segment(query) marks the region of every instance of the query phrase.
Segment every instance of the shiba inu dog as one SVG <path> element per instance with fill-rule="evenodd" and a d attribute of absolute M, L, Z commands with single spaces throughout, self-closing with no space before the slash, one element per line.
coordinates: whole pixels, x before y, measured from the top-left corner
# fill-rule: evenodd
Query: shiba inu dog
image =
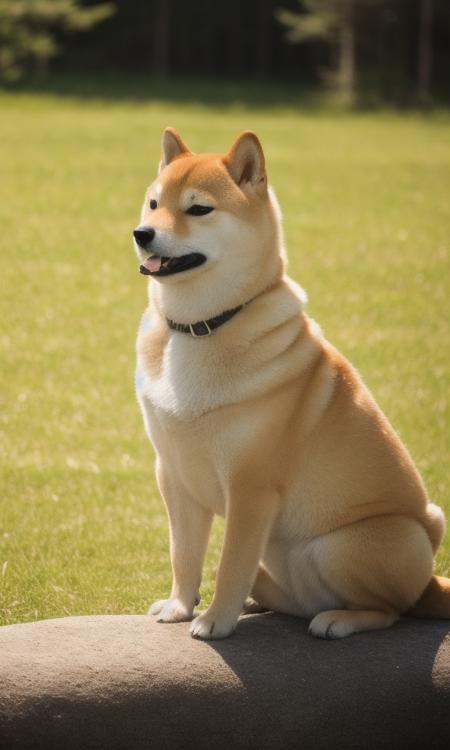
<path fill-rule="evenodd" d="M 159 174 L 146 193 L 140 224 L 133 234 L 141 272 L 150 277 L 150 302 L 142 320 L 137 343 L 137 392 L 147 432 L 155 448 L 157 480 L 168 510 L 173 584 L 169 598 L 153 604 L 149 612 L 163 622 L 192 620 L 199 596 L 203 562 L 213 515 L 224 515 L 226 527 L 214 598 L 208 609 L 191 621 L 191 635 L 205 639 L 226 637 L 233 631 L 249 594 L 260 607 L 310 619 L 310 633 L 321 638 L 342 638 L 358 631 L 388 627 L 404 612 L 440 617 L 450 617 L 450 580 L 433 576 L 433 558 L 445 531 L 443 511 L 430 502 L 412 459 L 352 366 L 323 336 L 318 325 L 304 313 L 305 294 L 286 274 L 280 211 L 273 191 L 268 187 L 262 148 L 253 132 L 243 132 L 226 154 L 193 154 L 173 128 L 165 129 Z"/>

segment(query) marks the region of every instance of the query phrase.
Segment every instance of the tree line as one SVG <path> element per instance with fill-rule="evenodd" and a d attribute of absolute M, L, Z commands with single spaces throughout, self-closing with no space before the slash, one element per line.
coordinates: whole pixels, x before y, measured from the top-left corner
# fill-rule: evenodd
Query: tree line
<path fill-rule="evenodd" d="M 0 0 L 0 76 L 6 79 L 49 68 L 84 70 L 128 71 L 164 77 L 187 75 L 218 78 L 271 78 L 294 82 L 303 87 L 323 85 L 333 89 L 345 105 L 369 100 L 399 103 L 430 103 L 434 97 L 448 101 L 450 90 L 450 0 L 227 0 L 226 4 L 211 0 L 117 0 L 110 2 L 85 0 Z"/>

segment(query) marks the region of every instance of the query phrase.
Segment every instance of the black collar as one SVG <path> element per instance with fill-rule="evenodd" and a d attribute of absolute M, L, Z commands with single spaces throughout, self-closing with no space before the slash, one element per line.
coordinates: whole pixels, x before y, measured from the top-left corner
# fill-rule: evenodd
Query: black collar
<path fill-rule="evenodd" d="M 174 322 L 173 320 L 167 319 L 168 326 L 173 330 L 190 334 L 194 337 L 201 337 L 211 335 L 212 331 L 228 321 L 246 305 L 240 305 L 207 320 L 198 321 L 192 324 L 183 324 Z"/>

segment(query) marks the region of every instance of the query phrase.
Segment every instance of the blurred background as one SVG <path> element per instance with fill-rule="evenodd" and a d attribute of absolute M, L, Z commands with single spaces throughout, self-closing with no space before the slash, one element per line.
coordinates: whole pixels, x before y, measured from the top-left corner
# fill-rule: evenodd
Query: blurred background
<path fill-rule="evenodd" d="M 239 78 L 288 82 L 306 91 L 324 87 L 334 92 L 344 105 L 387 102 L 400 105 L 429 104 L 434 100 L 448 101 L 450 93 L 450 4 L 444 0 L 229 0 L 225 3 L 204 0 L 188 3 L 181 0 L 118 0 L 106 3 L 95 0 L 0 0 L 0 74 L 5 81 L 16 80 L 25 74 L 68 71 L 86 74 L 98 71 L 175 78 L 181 76 L 209 77 L 215 80 Z"/>
<path fill-rule="evenodd" d="M 113 2 L 62 0 L 0 0 L 0 623 L 88 613 L 145 612 L 150 602 L 166 596 L 170 587 L 167 522 L 153 476 L 153 452 L 145 435 L 133 388 L 135 335 L 147 298 L 147 281 L 139 272 L 131 240 L 146 186 L 155 178 L 163 127 L 175 126 L 193 151 L 226 151 L 242 129 L 254 129 L 264 145 L 269 179 L 282 206 L 290 274 L 309 292 L 309 313 L 318 320 L 328 338 L 353 362 L 409 448 L 433 499 L 450 515 L 449 456 L 450 310 L 450 3 L 446 0 L 205 0 L 124 0 Z M 210 600 L 224 526 L 219 520 L 214 527 L 202 588 L 203 606 Z M 437 571 L 450 575 L 450 540 L 438 552 Z"/>

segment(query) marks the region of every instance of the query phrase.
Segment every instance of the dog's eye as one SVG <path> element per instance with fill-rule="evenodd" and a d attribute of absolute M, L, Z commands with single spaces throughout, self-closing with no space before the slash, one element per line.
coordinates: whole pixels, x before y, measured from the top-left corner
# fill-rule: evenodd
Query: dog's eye
<path fill-rule="evenodd" d="M 150 202 L 150 208 L 153 210 L 157 208 L 157 201 L 155 199 L 151 199 Z"/>
<path fill-rule="evenodd" d="M 205 215 L 213 211 L 214 209 L 213 207 L 194 204 L 185 212 L 188 214 L 194 216 L 200 216 Z"/>

